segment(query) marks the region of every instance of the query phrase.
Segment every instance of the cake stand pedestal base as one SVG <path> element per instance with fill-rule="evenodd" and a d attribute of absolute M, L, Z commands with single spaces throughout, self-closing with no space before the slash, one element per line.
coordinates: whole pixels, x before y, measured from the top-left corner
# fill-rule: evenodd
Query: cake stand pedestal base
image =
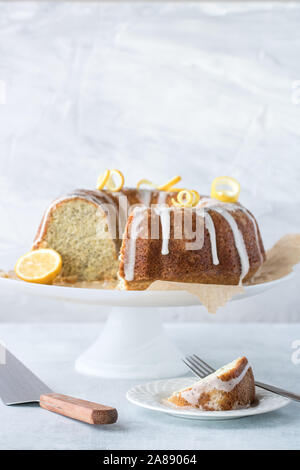
<path fill-rule="evenodd" d="M 99 377 L 116 378 L 156 379 L 178 376 L 186 374 L 187 370 L 181 360 L 183 356 L 180 352 L 172 343 L 165 333 L 160 316 L 155 309 L 141 308 L 127 308 L 113 309 L 109 315 L 108 319 L 98 339 L 76 360 L 75 367 L 78 372 L 85 374 Z"/>

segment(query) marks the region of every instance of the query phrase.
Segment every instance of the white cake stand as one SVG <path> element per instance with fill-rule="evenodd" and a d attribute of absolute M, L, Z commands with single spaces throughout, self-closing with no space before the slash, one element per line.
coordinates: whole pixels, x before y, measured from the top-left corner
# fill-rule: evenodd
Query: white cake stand
<path fill-rule="evenodd" d="M 165 333 L 160 316 L 154 307 L 170 307 L 202 305 L 197 297 L 187 292 L 181 291 L 118 291 L 42 285 L 8 279 L 0 278 L 0 287 L 5 291 L 12 290 L 16 293 L 20 292 L 45 298 L 60 300 L 89 305 L 109 306 L 114 307 L 110 313 L 104 327 L 96 341 L 85 351 L 78 358 L 75 363 L 75 367 L 78 372 L 99 377 L 135 378 L 139 379 L 146 378 L 165 378 L 178 376 L 186 373 L 186 369 L 181 360 L 182 355 Z M 261 293 L 289 279 L 291 275 L 279 280 L 254 286 L 245 286 L 245 294 L 236 296 L 233 300 L 245 298 Z M 17 259 L 17 254 L 7 262 L 7 256 L 0 256 L 0 266 L 7 269 L 14 264 L 10 261 Z"/>

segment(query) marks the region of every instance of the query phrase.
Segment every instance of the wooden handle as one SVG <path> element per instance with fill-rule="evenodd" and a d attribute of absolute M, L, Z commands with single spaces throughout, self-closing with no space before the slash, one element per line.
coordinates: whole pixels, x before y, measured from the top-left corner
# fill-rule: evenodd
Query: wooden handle
<path fill-rule="evenodd" d="M 111 424 L 117 422 L 118 414 L 116 409 L 111 407 L 60 394 L 51 393 L 47 394 L 41 395 L 40 400 L 40 406 L 45 409 L 65 416 L 91 424 Z"/>

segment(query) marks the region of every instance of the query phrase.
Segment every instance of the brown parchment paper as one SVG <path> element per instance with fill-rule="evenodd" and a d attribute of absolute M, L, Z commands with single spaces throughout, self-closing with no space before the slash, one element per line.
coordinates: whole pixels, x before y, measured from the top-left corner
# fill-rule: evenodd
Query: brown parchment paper
<path fill-rule="evenodd" d="M 217 309 L 225 305 L 233 297 L 238 294 L 242 294 L 244 291 L 244 286 L 229 286 L 209 284 L 184 283 L 164 281 L 156 281 L 151 284 L 147 290 L 157 290 L 161 291 L 168 290 L 172 291 L 177 290 L 184 290 L 198 297 L 202 304 L 205 306 L 209 313 L 216 313 Z"/>
<path fill-rule="evenodd" d="M 293 267 L 300 262 L 300 234 L 288 234 L 283 237 L 266 253 L 267 259 L 260 270 L 252 280 L 251 284 L 258 284 L 268 282 L 279 279 L 287 275 L 293 271 Z"/>
<path fill-rule="evenodd" d="M 259 271 L 248 285 L 259 284 L 272 281 L 283 277 L 292 272 L 294 266 L 300 262 L 300 234 L 288 234 L 281 238 L 266 254 L 266 260 Z M 238 294 L 242 294 L 246 291 L 243 286 L 222 285 L 186 283 L 163 281 L 156 281 L 151 284 L 147 290 L 184 290 L 198 297 L 202 304 L 205 306 L 209 313 L 216 313 L 219 308 L 225 305 L 231 299 Z"/>

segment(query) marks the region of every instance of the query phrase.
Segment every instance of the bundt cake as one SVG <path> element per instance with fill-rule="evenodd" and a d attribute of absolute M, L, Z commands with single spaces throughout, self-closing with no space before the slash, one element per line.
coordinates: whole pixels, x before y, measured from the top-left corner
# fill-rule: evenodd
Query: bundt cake
<path fill-rule="evenodd" d="M 225 411 L 248 407 L 255 400 L 255 386 L 253 372 L 246 357 L 241 357 L 219 369 L 217 371 L 198 381 L 193 385 L 182 390 L 175 392 L 167 400 L 171 403 L 179 407 L 192 407 L 207 411 Z"/>
<path fill-rule="evenodd" d="M 46 248 L 54 249 L 61 255 L 63 263 L 60 277 L 67 281 L 86 281 L 119 279 L 121 287 L 130 290 L 146 289 L 154 280 L 176 281 L 198 283 L 237 285 L 249 281 L 265 260 L 265 253 L 257 222 L 251 213 L 239 203 L 225 203 L 213 198 L 201 197 L 196 207 L 185 208 L 174 205 L 174 198 L 179 192 L 123 188 L 117 192 L 106 190 L 77 190 L 54 201 L 47 210 L 42 220 L 34 241 L 33 249 Z"/>
<path fill-rule="evenodd" d="M 184 209 L 184 213 L 188 216 L 190 210 L 191 230 L 182 232 L 183 209 L 175 207 L 159 207 L 153 210 L 146 208 L 135 208 L 129 217 L 123 238 L 121 249 L 119 275 L 126 289 L 133 290 L 144 289 L 152 282 L 156 280 L 176 281 L 197 283 L 235 285 L 249 281 L 257 271 L 265 259 L 265 253 L 257 222 L 251 213 L 239 203 L 225 203 L 209 198 L 201 197 L 198 207 L 190 209 Z M 148 231 L 153 230 L 155 216 L 159 217 L 160 221 L 157 236 L 146 237 Z"/>

